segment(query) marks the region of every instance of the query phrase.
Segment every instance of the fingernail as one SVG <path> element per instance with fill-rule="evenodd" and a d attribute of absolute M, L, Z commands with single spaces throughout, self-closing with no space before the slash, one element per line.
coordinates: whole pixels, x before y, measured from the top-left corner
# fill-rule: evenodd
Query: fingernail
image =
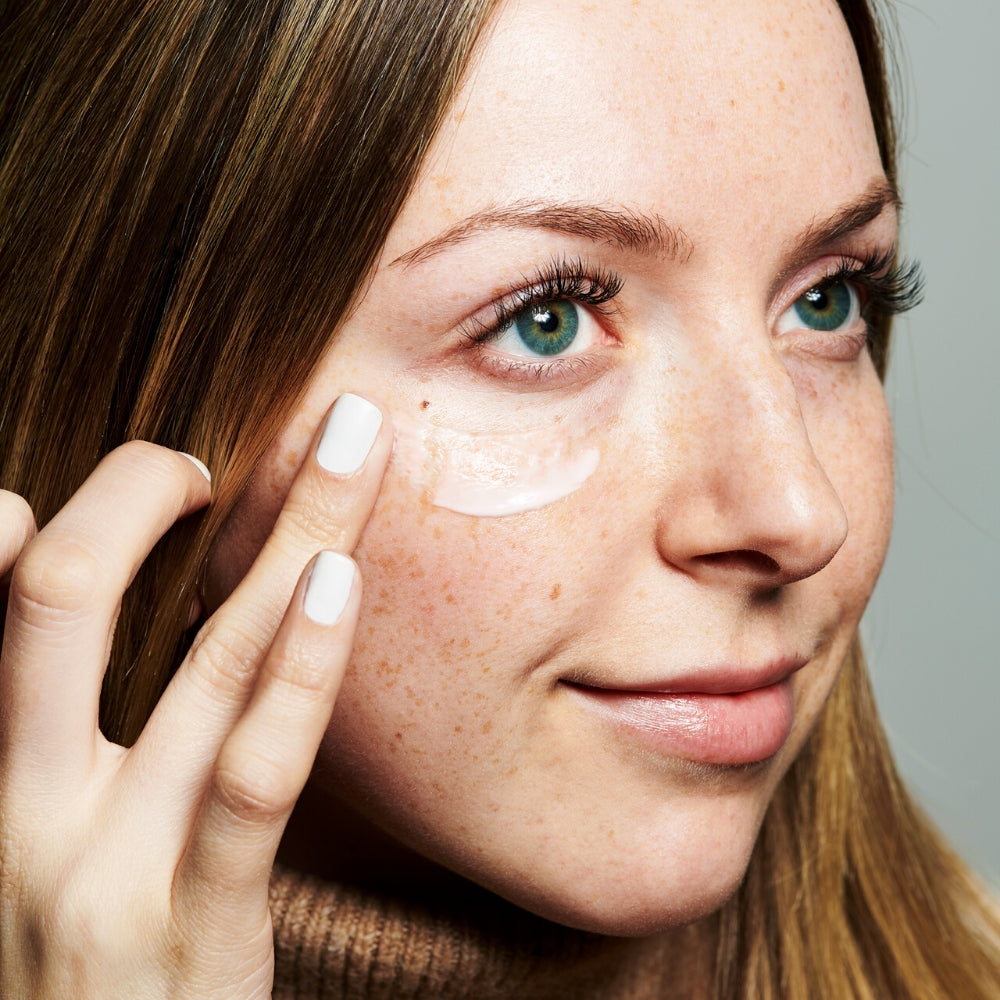
<path fill-rule="evenodd" d="M 338 399 L 326 423 L 317 452 L 317 461 L 325 470 L 342 475 L 353 474 L 360 468 L 371 449 L 382 422 L 382 415 L 378 408 L 361 397 L 347 393 Z"/>
<path fill-rule="evenodd" d="M 355 570 L 353 561 L 337 552 L 323 551 L 316 558 L 306 588 L 304 602 L 304 610 L 307 617 L 318 624 L 333 625 L 339 621 L 350 596 Z"/>
<path fill-rule="evenodd" d="M 212 479 L 210 471 L 204 463 L 194 456 L 188 453 L 182 452 L 177 452 L 181 455 L 193 463 L 211 484 Z"/>

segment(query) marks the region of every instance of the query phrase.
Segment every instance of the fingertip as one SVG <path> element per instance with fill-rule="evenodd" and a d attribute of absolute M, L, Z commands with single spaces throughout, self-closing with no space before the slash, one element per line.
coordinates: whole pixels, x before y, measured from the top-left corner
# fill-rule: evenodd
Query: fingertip
<path fill-rule="evenodd" d="M 342 618 L 353 591 L 356 574 L 356 565 L 352 559 L 338 552 L 325 549 L 316 556 L 308 572 L 303 602 L 305 616 L 317 624 L 328 626 L 336 625 Z"/>
<path fill-rule="evenodd" d="M 351 393 L 344 393 L 339 397 L 327 416 L 316 451 L 316 458 L 319 465 L 328 472 L 338 475 L 349 476 L 358 472 L 371 452 L 384 422 L 384 415 L 379 407 L 362 396 Z"/>
<path fill-rule="evenodd" d="M 38 532 L 31 507 L 25 498 L 10 491 L 0 490 L 0 523 L 3 527 L 3 531 L 0 535 L 0 575 L 5 577 L 25 546 Z"/>
<path fill-rule="evenodd" d="M 191 462 L 202 474 L 210 485 L 212 481 L 212 477 L 208 468 L 201 460 L 189 453 L 181 451 L 177 452 Z"/>
<path fill-rule="evenodd" d="M 15 526 L 23 535 L 26 542 L 37 530 L 31 506 L 26 499 L 19 494 L 6 490 L 0 489 L 0 509 L 3 513 L 2 523 Z"/>

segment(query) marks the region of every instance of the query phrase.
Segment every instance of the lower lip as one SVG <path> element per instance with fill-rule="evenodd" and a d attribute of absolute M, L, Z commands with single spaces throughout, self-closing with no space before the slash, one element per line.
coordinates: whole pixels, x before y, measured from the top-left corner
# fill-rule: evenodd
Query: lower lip
<path fill-rule="evenodd" d="M 763 761 L 771 757 L 784 745 L 791 731 L 794 709 L 790 682 L 786 680 L 749 691 L 729 694 L 673 693 L 621 691 L 573 685 L 568 688 L 619 730 L 660 752 L 692 761 L 722 765 L 744 765 Z"/>

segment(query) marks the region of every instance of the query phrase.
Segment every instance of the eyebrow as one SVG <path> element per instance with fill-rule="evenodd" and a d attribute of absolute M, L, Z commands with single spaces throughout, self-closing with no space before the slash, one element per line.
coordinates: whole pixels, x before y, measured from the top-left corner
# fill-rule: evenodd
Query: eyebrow
<path fill-rule="evenodd" d="M 801 264 L 817 256 L 845 237 L 856 232 L 875 220 L 890 206 L 900 210 L 902 205 L 898 190 L 884 176 L 873 181 L 858 199 L 842 207 L 825 219 L 813 221 L 797 239 L 774 283 L 773 288 L 777 288 L 789 278 Z"/>
<path fill-rule="evenodd" d="M 410 266 L 424 261 L 443 251 L 480 233 L 500 228 L 540 229 L 583 238 L 595 244 L 602 244 L 648 256 L 683 261 L 690 257 L 693 247 L 682 230 L 669 226 L 661 216 L 628 209 L 569 203 L 518 202 L 507 206 L 487 209 L 462 220 L 438 235 L 394 259 L 389 266 Z"/>
<path fill-rule="evenodd" d="M 595 244 L 603 244 L 644 255 L 683 263 L 691 257 L 695 247 L 682 229 L 668 225 L 661 216 L 629 209 L 570 203 L 517 202 L 507 206 L 486 209 L 461 220 L 443 232 L 394 259 L 389 265 L 408 267 L 426 260 L 481 233 L 496 229 L 540 229 L 583 238 Z M 832 243 L 872 222 L 890 205 L 901 207 L 897 189 L 883 177 L 871 183 L 861 197 L 822 220 L 814 220 L 797 240 L 790 258 L 797 260 L 814 256 Z M 796 268 L 792 261 L 782 271 L 779 282 Z"/>
<path fill-rule="evenodd" d="M 826 219 L 819 221 L 814 220 L 796 242 L 796 256 L 812 256 L 844 237 L 862 228 L 879 217 L 887 207 L 901 208 L 901 200 L 897 190 L 888 180 L 883 177 L 872 182 L 860 198 L 842 208 Z"/>

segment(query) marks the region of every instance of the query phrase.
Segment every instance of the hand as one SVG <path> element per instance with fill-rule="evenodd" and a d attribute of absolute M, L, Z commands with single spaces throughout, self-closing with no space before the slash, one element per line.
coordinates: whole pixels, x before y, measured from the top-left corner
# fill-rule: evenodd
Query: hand
<path fill-rule="evenodd" d="M 63 509 L 36 536 L 28 505 L 11 494 L 0 494 L 0 577 L 9 576 L 10 590 L 0 666 L 0 995 L 7 1000 L 62 998 L 267 998 L 272 986 L 273 946 L 267 899 L 269 873 L 285 823 L 311 769 L 348 659 L 360 600 L 360 582 L 349 556 L 371 511 L 391 448 L 391 431 L 371 405 L 347 395 L 337 405 L 295 480 L 272 534 L 243 582 L 205 625 L 132 749 L 109 744 L 97 729 L 99 693 L 121 595 L 150 549 L 173 522 L 208 503 L 210 484 L 192 462 L 175 452 L 136 441 L 111 452 Z"/>

